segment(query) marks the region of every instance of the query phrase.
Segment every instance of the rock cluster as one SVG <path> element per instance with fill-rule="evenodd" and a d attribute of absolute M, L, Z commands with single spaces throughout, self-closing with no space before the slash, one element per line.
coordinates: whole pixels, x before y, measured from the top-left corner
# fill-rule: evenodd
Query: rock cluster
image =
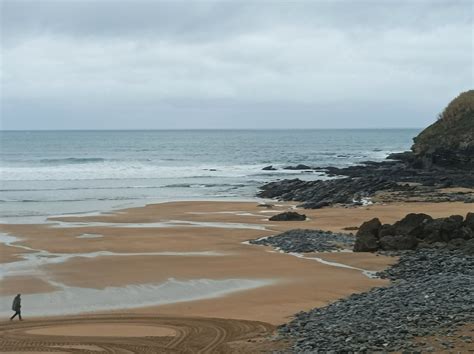
<path fill-rule="evenodd" d="M 474 203 L 474 191 L 468 191 L 474 187 L 474 174 L 458 170 L 422 170 L 410 166 L 412 154 L 398 154 L 392 158 L 402 158 L 406 160 L 386 161 L 379 163 L 371 163 L 367 162 L 363 165 L 344 168 L 327 167 L 319 170 L 329 176 L 340 177 L 328 180 L 305 181 L 298 179 L 288 179 L 268 183 L 260 187 L 258 196 L 264 198 L 276 198 L 286 201 L 297 201 L 302 202 L 301 207 L 315 209 L 335 204 L 355 205 L 362 204 L 363 199 L 376 197 L 381 201 L 407 200 L 414 201 L 440 202 L 447 201 L 460 201 L 470 203 Z M 466 191 L 458 190 L 451 191 L 443 189 L 451 187 L 464 187 Z M 386 198 L 382 193 L 387 193 Z"/>
<path fill-rule="evenodd" d="M 282 169 L 289 170 L 312 170 L 312 167 L 303 164 L 299 164 L 295 166 L 287 166 Z"/>
<path fill-rule="evenodd" d="M 302 221 L 306 220 L 306 215 L 297 213 L 298 212 L 282 212 L 284 213 L 277 214 L 269 218 L 270 221 Z"/>
<path fill-rule="evenodd" d="M 372 252 L 381 250 L 386 251 L 411 250 L 418 248 L 435 247 L 440 248 L 445 247 L 453 249 L 462 249 L 469 253 L 474 251 L 474 213 L 468 213 L 465 219 L 460 215 L 454 215 L 449 217 L 434 219 L 430 216 L 422 213 L 416 214 L 412 213 L 407 215 L 402 219 L 393 224 L 386 224 L 382 225 L 379 219 L 375 218 L 364 223 L 360 226 L 355 239 L 354 252 Z"/>
<path fill-rule="evenodd" d="M 329 180 L 305 181 L 297 179 L 285 180 L 269 183 L 261 187 L 261 191 L 257 194 L 261 198 L 273 198 L 277 197 L 282 200 L 288 201 L 292 200 L 297 201 L 305 201 L 301 206 L 305 208 L 317 209 L 334 203 L 349 204 L 361 202 L 362 198 L 373 195 L 376 191 L 394 188 L 401 188 L 397 184 L 382 177 L 370 177 L 366 178 L 345 178 Z"/>
<path fill-rule="evenodd" d="M 260 245 L 271 246 L 277 249 L 287 252 L 305 253 L 308 252 L 327 252 L 345 249 L 351 249 L 354 244 L 354 237 L 350 235 L 319 230 L 299 229 L 293 229 L 278 235 L 262 239 L 252 240 L 248 243 Z"/>
<path fill-rule="evenodd" d="M 455 251 L 428 249 L 420 249 L 415 251 L 405 251 L 401 257 L 399 263 L 380 275 L 396 281 L 391 286 L 384 288 L 377 288 L 365 293 L 353 295 L 323 308 L 319 308 L 297 314 L 293 321 L 280 327 L 279 331 L 282 336 L 291 338 L 294 342 L 294 352 L 351 352 L 434 351 L 423 339 L 415 341 L 415 337 L 447 335 L 451 338 L 471 342 L 472 338 L 456 335 L 455 330 L 461 325 L 474 322 L 474 257 Z M 447 351 L 455 346 L 449 339 L 440 343 Z"/>
<path fill-rule="evenodd" d="M 343 177 L 335 179 L 322 181 L 304 181 L 297 179 L 279 181 L 263 185 L 258 195 L 265 198 L 277 198 L 284 200 L 301 201 L 304 208 L 319 208 L 333 204 L 361 204 L 364 198 L 375 197 L 383 201 L 427 201 L 431 202 L 454 201 L 474 202 L 474 146 L 474 89 L 462 94 L 450 103 L 441 116 L 439 120 L 415 137 L 412 151 L 392 154 L 383 162 L 364 162 L 360 165 L 345 168 L 327 167 L 321 168 L 304 165 L 290 166 L 285 169 L 311 170 L 324 173 L 330 177 Z M 466 191 L 449 191 L 445 188 L 460 187 L 471 189 Z"/>

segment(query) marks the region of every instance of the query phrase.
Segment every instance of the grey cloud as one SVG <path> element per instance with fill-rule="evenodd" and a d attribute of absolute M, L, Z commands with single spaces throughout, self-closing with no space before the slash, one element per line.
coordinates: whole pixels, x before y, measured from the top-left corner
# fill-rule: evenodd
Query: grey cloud
<path fill-rule="evenodd" d="M 134 125 L 157 128 L 210 128 L 286 126 L 316 127 L 424 126 L 457 94 L 472 87 L 472 3 L 468 1 L 346 1 L 244 2 L 230 1 L 208 2 L 112 1 L 22 1 L 0 0 L 2 5 L 2 128 L 129 128 Z"/>
<path fill-rule="evenodd" d="M 419 1 L 405 0 L 317 1 L 204 1 L 100 0 L 64 0 L 2 0 L 3 9 L 2 22 L 3 30 L 9 35 L 21 33 L 40 33 L 57 32 L 70 35 L 121 35 L 152 34 L 164 36 L 205 39 L 250 31 L 256 28 L 271 28 L 275 26 L 370 29 L 377 30 L 396 27 L 414 28 L 420 30 L 452 24 L 468 23 L 472 21 L 472 3 L 468 0 L 441 1 L 423 0 Z"/>

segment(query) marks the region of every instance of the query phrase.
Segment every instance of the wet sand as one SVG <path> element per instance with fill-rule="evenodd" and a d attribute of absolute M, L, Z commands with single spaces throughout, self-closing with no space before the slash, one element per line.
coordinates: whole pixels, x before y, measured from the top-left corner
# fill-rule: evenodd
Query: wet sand
<path fill-rule="evenodd" d="M 119 318 L 131 313 L 147 315 L 152 314 L 175 318 L 199 317 L 259 321 L 275 325 L 288 321 L 294 313 L 324 305 L 355 292 L 363 292 L 375 286 L 387 285 L 385 280 L 368 278 L 360 270 L 337 267 L 283 253 L 274 252 L 272 248 L 242 243 L 247 240 L 272 235 L 294 228 L 314 228 L 348 233 L 344 228 L 356 226 L 373 217 L 379 217 L 383 223 L 391 223 L 411 212 L 422 212 L 438 217 L 459 214 L 464 215 L 473 208 L 466 203 L 399 203 L 350 208 L 333 207 L 316 210 L 302 210 L 310 219 L 303 222 L 270 222 L 267 218 L 275 213 L 295 208 L 293 203 L 279 203 L 272 209 L 258 207 L 256 202 L 176 202 L 150 205 L 97 216 L 69 216 L 52 218 L 52 225 L 0 225 L 0 231 L 21 238 L 16 242 L 2 247 L 2 264 L 20 259 L 22 254 L 33 254 L 41 249 L 43 258 L 31 275 L 15 270 L 14 274 L 6 274 L 0 283 L 2 295 L 20 292 L 24 294 L 55 292 L 56 285 L 94 289 L 146 284 L 159 284 L 173 278 L 182 281 L 201 279 L 219 281 L 228 279 L 271 280 L 271 284 L 247 290 L 235 291 L 219 297 L 155 306 L 140 306 L 140 297 L 128 308 L 112 311 Z M 395 262 L 394 258 L 364 253 L 344 253 L 306 255 L 366 270 L 378 271 Z M 60 254 L 65 260 L 57 263 L 45 261 L 48 257 L 57 260 Z M 56 330 L 52 327 L 40 333 L 54 334 Z M 85 234 L 95 237 L 80 237 Z M 77 326 L 77 333 L 82 333 Z"/>

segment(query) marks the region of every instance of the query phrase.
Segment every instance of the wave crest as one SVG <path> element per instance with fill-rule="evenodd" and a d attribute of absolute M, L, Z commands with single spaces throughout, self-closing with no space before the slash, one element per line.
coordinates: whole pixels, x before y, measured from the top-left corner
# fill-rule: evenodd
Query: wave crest
<path fill-rule="evenodd" d="M 50 164 L 77 164 L 92 163 L 96 163 L 103 162 L 106 160 L 103 158 L 83 158 L 71 157 L 69 158 L 49 159 L 44 159 L 40 160 L 41 163 Z"/>

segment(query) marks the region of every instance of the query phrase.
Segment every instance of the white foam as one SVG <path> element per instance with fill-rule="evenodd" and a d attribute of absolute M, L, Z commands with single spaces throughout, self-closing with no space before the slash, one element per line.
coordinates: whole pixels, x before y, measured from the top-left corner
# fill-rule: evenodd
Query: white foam
<path fill-rule="evenodd" d="M 86 233 L 82 234 L 76 237 L 76 238 L 85 239 L 86 239 L 103 238 L 104 236 L 100 234 L 93 234 Z"/>
<path fill-rule="evenodd" d="M 103 289 L 96 289 L 64 286 L 59 285 L 62 289 L 49 293 L 22 295 L 22 316 L 45 316 L 75 314 L 87 312 L 134 308 L 167 304 L 188 301 L 219 297 L 233 292 L 252 289 L 272 284 L 275 280 L 261 279 L 228 279 L 224 280 L 202 279 L 196 279 L 183 281 L 171 278 L 164 282 L 157 284 L 150 284 L 130 285 L 123 287 L 107 287 Z M 5 317 L 11 313 L 12 297 L 2 296 L 0 300 L 0 315 Z"/>
<path fill-rule="evenodd" d="M 363 269 L 351 266 L 341 263 L 333 262 L 324 260 L 324 259 L 317 257 L 308 257 L 296 252 L 291 252 L 287 254 L 289 254 L 296 257 L 305 259 L 314 260 L 320 263 L 331 266 L 336 267 L 348 269 L 357 270 L 361 272 L 366 276 L 370 278 L 376 278 L 376 272 Z"/>
<path fill-rule="evenodd" d="M 117 223 L 95 222 L 69 222 L 52 220 L 51 227 L 62 228 L 94 227 L 103 227 L 126 228 L 156 228 L 185 227 L 205 227 L 216 228 L 239 229 L 267 230 L 265 226 L 257 224 L 241 223 L 211 222 L 204 222 L 180 220 L 172 220 L 164 222 L 136 223 Z"/>
<path fill-rule="evenodd" d="M 9 181 L 18 181 L 75 180 L 120 179 L 153 179 L 158 177 L 163 179 L 209 177 L 229 177 L 240 178 L 255 175 L 261 175 L 263 165 L 211 165 L 203 164 L 191 166 L 161 166 L 153 163 L 149 163 L 141 161 L 104 161 L 91 164 L 74 164 L 52 165 L 22 166 L 2 166 L 2 179 Z M 296 171 L 282 170 L 277 173 L 292 175 Z M 201 185 L 201 183 L 194 183 L 195 187 Z"/>

